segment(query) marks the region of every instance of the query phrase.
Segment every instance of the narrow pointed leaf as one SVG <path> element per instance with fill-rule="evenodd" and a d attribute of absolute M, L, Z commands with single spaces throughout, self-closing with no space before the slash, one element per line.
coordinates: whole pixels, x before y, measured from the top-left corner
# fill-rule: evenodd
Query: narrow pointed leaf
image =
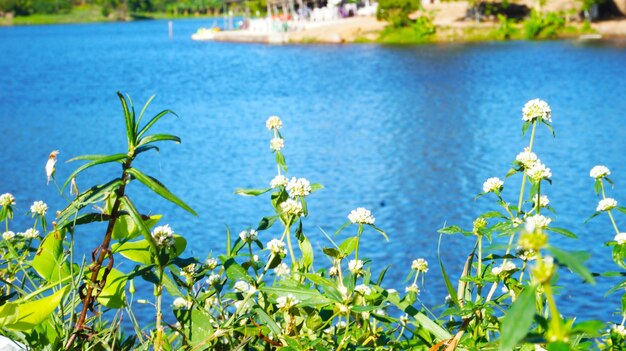
<path fill-rule="evenodd" d="M 180 138 L 176 136 L 168 134 L 153 134 L 155 135 L 150 135 L 146 136 L 139 140 L 138 145 L 139 146 L 146 145 L 154 142 L 163 141 L 173 141 L 177 143 L 178 143 L 182 142 Z"/>
<path fill-rule="evenodd" d="M 146 175 L 142 173 L 138 170 L 134 168 L 130 168 L 125 171 L 130 174 L 157 194 L 161 196 L 167 200 L 177 205 L 186 210 L 195 216 L 197 216 L 197 214 L 194 210 L 173 194 L 167 189 L 164 185 L 154 178 Z"/>
<path fill-rule="evenodd" d="M 147 108 L 155 97 L 155 95 L 152 95 L 147 101 L 144 105 L 138 117 L 137 121 L 135 125 L 135 132 L 137 135 L 137 131 L 142 119 L 145 112 Z"/>
<path fill-rule="evenodd" d="M 126 130 L 128 144 L 131 148 L 135 144 L 134 135 L 135 128 L 134 123 L 134 117 L 131 113 L 128 107 L 128 104 L 125 97 L 118 90 L 117 94 L 121 102 L 124 114 Z"/>
<path fill-rule="evenodd" d="M 64 183 L 61 189 L 65 189 L 68 184 L 70 183 L 71 179 L 76 177 L 79 173 L 91 167 L 102 164 L 114 162 L 125 161 L 129 156 L 125 154 L 115 154 L 113 155 L 104 156 L 100 158 L 92 160 L 92 161 L 82 165 L 73 172 L 70 175 Z"/>
<path fill-rule="evenodd" d="M 160 112 L 160 113 L 156 115 L 140 130 L 138 134 L 138 138 L 141 138 L 158 120 L 167 115 L 170 114 L 174 115 L 174 116 L 178 117 L 178 115 L 172 111 L 170 110 L 165 110 Z M 142 113 L 143 115 L 143 110 Z"/>
<path fill-rule="evenodd" d="M 499 351 L 508 351 L 513 349 L 528 333 L 532 325 L 535 313 L 535 302 L 536 298 L 535 287 L 531 286 L 526 288 L 514 303 L 503 318 L 501 328 L 501 336 L 500 340 Z"/>

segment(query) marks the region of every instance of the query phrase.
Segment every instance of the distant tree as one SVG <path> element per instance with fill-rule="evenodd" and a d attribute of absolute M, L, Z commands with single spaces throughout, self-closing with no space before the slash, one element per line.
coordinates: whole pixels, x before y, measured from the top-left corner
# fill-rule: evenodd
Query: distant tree
<path fill-rule="evenodd" d="M 10 12 L 17 16 L 28 16 L 33 12 L 32 3 L 30 0 L 0 0 L 0 11 L 5 13 Z"/>
<path fill-rule="evenodd" d="M 390 23 L 394 27 L 405 27 L 410 26 L 412 22 L 408 15 L 420 9 L 420 0 L 379 0 L 378 4 L 377 17 L 380 20 L 384 20 Z"/>

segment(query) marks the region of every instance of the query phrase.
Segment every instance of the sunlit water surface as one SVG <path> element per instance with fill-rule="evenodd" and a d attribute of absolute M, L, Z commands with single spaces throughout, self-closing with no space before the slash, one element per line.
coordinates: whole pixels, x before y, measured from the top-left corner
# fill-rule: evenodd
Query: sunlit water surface
<path fill-rule="evenodd" d="M 487 177 L 505 175 L 513 158 L 529 141 L 521 138 L 521 108 L 527 100 L 540 96 L 552 105 L 556 140 L 543 127 L 538 130 L 535 150 L 554 173 L 552 186 L 544 189 L 556 211 L 554 224 L 578 233 L 580 240 L 551 236 L 552 244 L 571 250 L 585 250 L 594 254 L 588 265 L 594 273 L 614 269 L 606 243 L 615 235 L 605 215 L 583 226 L 597 203 L 588 169 L 597 164 L 608 165 L 618 186 L 608 192 L 619 201 L 626 201 L 625 128 L 626 94 L 626 43 L 612 42 L 585 44 L 575 41 L 429 45 L 413 47 L 362 45 L 325 45 L 287 46 L 194 42 L 189 37 L 198 27 L 212 25 L 212 20 L 174 21 L 174 39 L 168 38 L 166 21 L 128 23 L 0 28 L 0 192 L 13 192 L 18 202 L 15 232 L 30 224 L 22 217 L 33 200 L 44 199 L 54 212 L 66 204 L 53 185 L 46 187 L 43 167 L 49 152 L 59 148 L 61 161 L 80 154 L 124 152 L 123 121 L 115 90 L 129 93 L 138 106 L 153 94 L 157 96 L 148 113 L 171 107 L 181 118 L 165 119 L 159 129 L 181 136 L 182 145 L 163 145 L 160 153 L 142 155 L 136 166 L 161 180 L 200 214 L 197 219 L 134 184 L 127 191 L 144 213 L 165 213 L 164 221 L 190 241 L 186 254 L 201 257 L 225 251 L 225 224 L 236 233 L 273 213 L 268 199 L 242 198 L 232 192 L 239 187 L 264 187 L 276 172 L 264 122 L 273 113 L 284 118 L 285 153 L 291 174 L 324 184 L 325 188 L 310 197 L 305 229 L 316 250 L 330 245 L 319 229 L 331 232 L 344 223 L 350 210 L 361 205 L 372 210 L 378 225 L 389 233 L 389 243 L 372 231 L 365 232 L 361 254 L 373 259 L 375 273 L 390 265 L 386 284 L 401 291 L 412 260 L 424 256 L 431 265 L 421 297 L 427 306 L 440 305 L 446 294 L 437 261 L 437 229 L 448 223 L 471 228 L 472 220 L 483 211 L 494 209 L 493 196 L 472 200 Z M 619 306 L 618 296 L 603 297 L 614 281 L 599 277 L 597 287 L 585 286 L 580 279 L 561 270 L 560 304 L 567 315 L 618 321 L 612 314 Z M 441 257 L 452 276 L 457 278 L 474 239 L 447 235 L 442 241 Z M 77 179 L 81 187 L 119 175 L 116 167 L 102 167 L 111 171 L 87 172 Z M 100 242 L 101 230 L 84 230 L 76 235 L 83 252 Z M 505 199 L 515 204 L 521 179 L 517 176 L 506 181 Z M 64 179 L 76 165 L 59 163 L 57 179 Z M 279 235 L 278 227 L 261 234 L 263 242 Z M 144 285 L 138 294 L 149 299 L 153 290 Z M 329 263 L 318 253 L 316 269 Z M 626 225 L 623 215 L 618 215 L 618 225 Z"/>

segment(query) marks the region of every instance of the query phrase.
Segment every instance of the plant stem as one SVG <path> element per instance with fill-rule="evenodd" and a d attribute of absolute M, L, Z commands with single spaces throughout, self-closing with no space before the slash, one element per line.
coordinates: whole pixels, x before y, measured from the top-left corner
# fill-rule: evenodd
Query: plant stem
<path fill-rule="evenodd" d="M 561 317 L 556 306 L 553 294 L 551 285 L 547 282 L 543 287 L 550 310 L 551 316 L 551 321 L 554 331 L 557 340 L 561 340 L 564 338 Z"/>
<path fill-rule="evenodd" d="M 104 239 L 99 248 L 98 256 L 93 264 L 91 268 L 92 273 L 87 287 L 87 291 L 83 300 L 83 307 L 73 332 L 66 345 L 65 348 L 70 350 L 80 330 L 84 328 L 87 312 L 94 300 L 94 296 L 93 295 L 95 286 L 98 282 L 98 276 L 103 262 L 109 252 L 109 247 L 116 220 L 118 216 L 118 212 L 121 202 L 121 198 L 124 196 L 126 183 L 124 183 L 116 190 L 116 198 L 112 207 L 108 224 Z M 126 169 L 130 168 L 132 158 L 123 164 L 122 181 L 126 176 Z"/>
<path fill-rule="evenodd" d="M 619 235 L 619 230 L 617 226 L 616 222 L 612 214 L 611 210 L 607 210 L 607 213 L 611 221 L 613 227 L 616 233 L 616 235 Z M 603 199 L 606 199 L 605 191 L 604 186 L 602 180 L 600 180 L 601 187 L 602 191 L 602 195 Z"/>
<path fill-rule="evenodd" d="M 161 309 L 162 301 L 162 297 L 163 279 L 164 271 L 162 267 L 159 268 L 159 283 L 156 287 L 156 341 L 154 347 L 154 351 L 161 351 L 163 342 L 162 341 L 162 336 L 163 332 L 162 327 L 162 307 Z"/>

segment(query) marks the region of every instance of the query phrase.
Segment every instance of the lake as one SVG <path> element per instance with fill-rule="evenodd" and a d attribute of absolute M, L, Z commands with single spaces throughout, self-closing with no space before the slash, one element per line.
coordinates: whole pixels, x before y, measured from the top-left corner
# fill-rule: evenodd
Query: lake
<path fill-rule="evenodd" d="M 373 269 L 378 272 L 389 263 L 388 286 L 404 291 L 404 279 L 414 258 L 425 257 L 431 264 L 421 298 L 429 306 L 441 304 L 446 294 L 437 265 L 437 230 L 447 223 L 470 228 L 474 217 L 496 206 L 491 196 L 473 200 L 487 177 L 504 177 L 512 161 L 529 141 L 521 138 L 521 110 L 525 102 L 538 96 L 551 104 L 557 139 L 540 127 L 535 151 L 553 172 L 553 186 L 544 189 L 556 211 L 554 224 L 579 234 L 579 241 L 552 235 L 551 243 L 565 249 L 590 251 L 593 255 L 588 267 L 595 272 L 616 270 L 605 243 L 614 237 L 608 217 L 602 216 L 583 226 L 583 220 L 593 213 L 597 202 L 589 169 L 599 163 L 609 167 L 618 186 L 609 193 L 619 201 L 626 201 L 626 79 L 626 41 L 593 42 L 561 41 L 428 45 L 414 47 L 366 45 L 306 45 L 276 46 L 191 41 L 190 36 L 199 26 L 210 26 L 214 20 L 174 20 L 174 38 L 168 38 L 167 21 L 0 28 L 0 169 L 2 176 L 0 192 L 13 192 L 18 202 L 15 232 L 31 224 L 23 218 L 33 200 L 43 199 L 53 212 L 66 204 L 53 185 L 46 186 L 44 168 L 49 151 L 59 149 L 62 162 L 79 154 L 125 152 L 122 114 L 115 91 L 129 93 L 136 105 L 142 105 L 153 93 L 157 95 L 149 111 L 150 115 L 169 107 L 181 117 L 164 120 L 159 129 L 181 136 L 182 145 L 163 145 L 159 154 L 145 154 L 136 166 L 161 180 L 200 214 L 197 219 L 134 184 L 128 191 L 144 213 L 165 213 L 164 221 L 190 241 L 186 254 L 201 257 L 224 251 L 226 224 L 236 233 L 273 213 L 268 198 L 245 198 L 233 194 L 237 187 L 264 187 L 276 173 L 268 142 L 271 135 L 264 126 L 267 116 L 277 114 L 284 120 L 285 154 L 291 175 L 322 183 L 326 188 L 310 197 L 305 230 L 317 250 L 329 245 L 319 228 L 332 232 L 346 221 L 347 214 L 359 205 L 371 209 L 378 225 L 389 233 L 389 243 L 370 230 L 364 235 L 362 254 L 380 263 Z M 620 307 L 618 296 L 603 297 L 614 281 L 598 277 L 598 286 L 592 288 L 562 269 L 559 304 L 567 315 L 618 321 L 620 317 L 610 315 Z M 457 278 L 474 239 L 447 235 L 442 242 L 442 257 L 450 273 Z M 82 188 L 120 173 L 116 167 L 109 167 L 110 172 L 87 172 L 77 180 Z M 78 245 L 86 252 L 100 241 L 101 231 L 78 233 Z M 521 178 L 508 178 L 504 195 L 508 202 L 516 202 Z M 77 165 L 59 162 L 56 177 L 63 180 Z M 275 230 L 262 233 L 264 243 L 280 234 Z M 149 298 L 153 290 L 144 286 L 140 295 Z M 625 216 L 617 214 L 618 225 L 626 226 Z M 327 264 L 320 258 L 317 269 Z"/>

